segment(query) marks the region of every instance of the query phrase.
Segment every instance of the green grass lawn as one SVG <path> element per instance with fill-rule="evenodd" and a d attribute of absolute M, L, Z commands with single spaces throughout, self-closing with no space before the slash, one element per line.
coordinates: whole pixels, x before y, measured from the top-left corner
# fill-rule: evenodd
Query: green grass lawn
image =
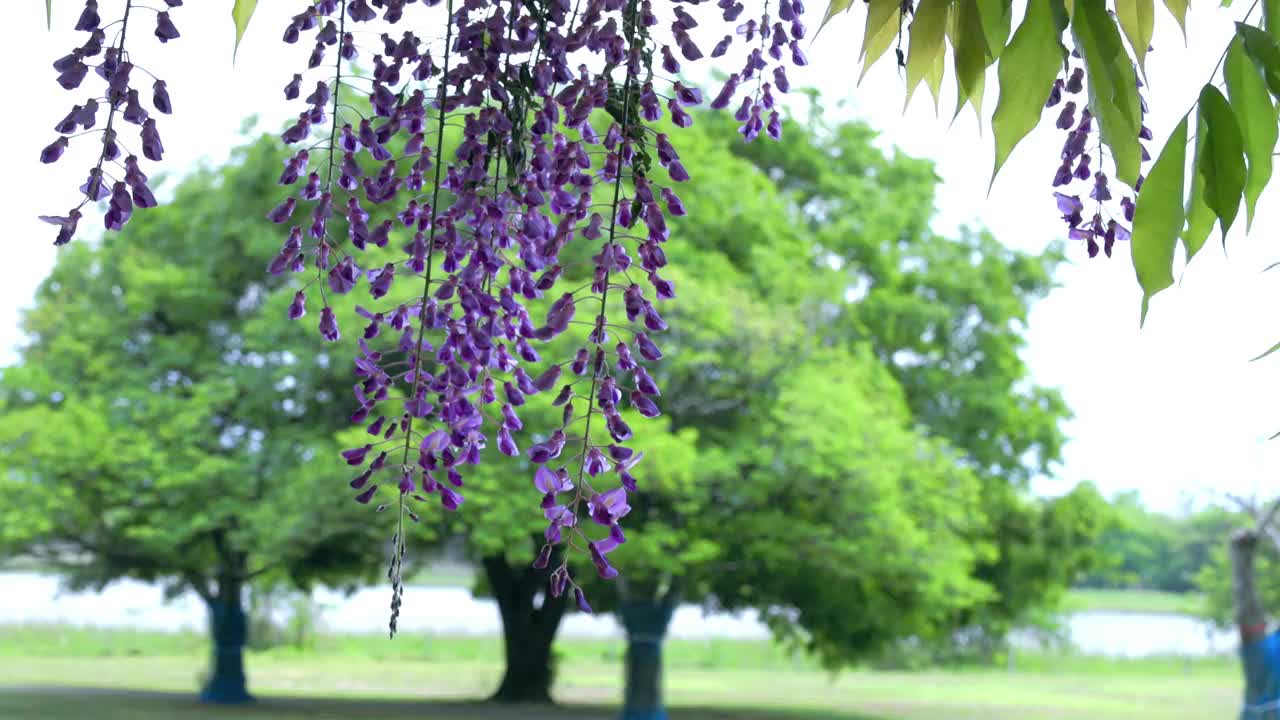
<path fill-rule="evenodd" d="M 441 662 L 351 662 L 323 660 L 281 662 L 258 658 L 249 665 L 253 690 L 265 703 L 252 713 L 199 707 L 189 695 L 202 666 L 193 658 L 129 658 L 97 660 L 43 658 L 32 662 L 0 661 L 0 677 L 18 686 L 44 685 L 43 690 L 0 690 L 0 717 L 63 720 L 87 718 L 147 720 L 201 718 L 445 718 L 607 717 L 619 694 L 620 666 L 611 663 L 567 664 L 562 670 L 555 697 L 570 707 L 546 714 L 458 704 L 460 700 L 482 697 L 497 681 L 497 665 Z M 913 673 L 855 672 L 831 679 L 821 673 L 793 671 L 672 669 L 667 674 L 668 698 L 676 718 L 751 717 L 739 709 L 751 708 L 761 718 L 862 718 L 880 720 L 1133 720 L 1203 720 L 1232 717 L 1239 696 L 1232 673 L 1211 671 L 1157 675 L 1080 673 L 929 672 Z M 94 694 L 51 686 L 171 690 L 173 695 Z"/>
<path fill-rule="evenodd" d="M 60 720 L 64 718 L 91 718 L 97 720 L 445 720 L 611 720 L 617 717 L 616 707 L 581 705 L 546 707 L 501 706 L 472 702 L 424 701 L 370 701 L 335 698 L 264 698 L 251 707 L 213 708 L 199 705 L 188 696 L 148 693 L 83 692 L 53 696 L 42 693 L 0 691 L 0 718 L 29 718 L 33 720 Z M 671 710 L 676 719 L 702 720 L 882 720 L 878 718 L 844 712 L 782 712 L 744 708 L 682 708 Z"/>
<path fill-rule="evenodd" d="M 1067 592 L 1064 601 L 1064 610 L 1068 612 L 1097 611 L 1199 615 L 1204 612 L 1204 597 L 1197 593 L 1181 594 L 1147 590 L 1090 590 L 1076 589 Z"/>
<path fill-rule="evenodd" d="M 499 639 L 402 636 L 393 641 L 378 637 L 320 637 L 310 649 L 280 648 L 248 655 L 251 690 L 263 701 L 255 708 L 203 708 L 192 699 L 205 665 L 205 639 L 195 635 L 37 627 L 0 627 L 0 718 L 19 720 L 262 720 L 268 718 L 386 718 L 530 720 L 608 718 L 614 715 L 621 688 L 620 645 L 611 642 L 571 641 L 559 644 L 561 658 L 555 696 L 563 706 L 555 709 L 504 708 L 475 703 L 495 687 L 501 671 Z M 1231 657 L 1189 661 L 1173 658 L 1132 661 L 1022 653 L 1017 658 L 1018 672 L 991 669 L 918 672 L 847 672 L 834 676 L 768 642 L 718 641 L 672 641 L 667 648 L 666 685 L 673 718 L 695 720 L 802 718 L 808 720 L 1201 720 L 1232 717 L 1238 708 L 1239 682 Z"/>

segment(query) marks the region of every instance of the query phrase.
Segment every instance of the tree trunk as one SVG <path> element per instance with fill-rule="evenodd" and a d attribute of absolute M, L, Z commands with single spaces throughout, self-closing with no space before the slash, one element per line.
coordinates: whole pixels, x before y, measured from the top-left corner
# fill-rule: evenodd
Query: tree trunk
<path fill-rule="evenodd" d="M 539 591 L 546 589 L 549 572 L 528 567 L 519 570 L 512 567 L 502 554 L 481 559 L 487 578 L 498 604 L 502 619 L 505 656 L 504 678 L 490 700 L 505 703 L 552 703 L 550 691 L 554 675 L 552 648 L 556 632 L 566 609 L 566 597 L 554 598 L 544 592 L 542 605 L 535 608 L 535 599 Z"/>
<path fill-rule="evenodd" d="M 207 602 L 210 612 L 210 630 L 213 647 L 209 677 L 200 694 L 201 702 L 224 704 L 235 704 L 253 702 L 253 697 L 248 693 L 243 658 L 248 632 L 248 623 L 241 596 L 241 583 L 234 581 L 220 581 L 217 595 L 209 598 Z"/>
<path fill-rule="evenodd" d="M 667 720 L 662 693 L 662 645 L 679 597 L 678 591 L 674 587 L 661 598 L 649 597 L 631 598 L 624 592 L 619 614 L 627 634 L 624 705 L 621 716 L 622 720 Z"/>

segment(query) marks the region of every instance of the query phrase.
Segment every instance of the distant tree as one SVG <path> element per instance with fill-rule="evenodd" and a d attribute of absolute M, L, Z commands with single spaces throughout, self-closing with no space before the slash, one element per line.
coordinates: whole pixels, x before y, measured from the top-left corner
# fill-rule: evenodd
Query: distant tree
<path fill-rule="evenodd" d="M 1223 537 L 1229 537 L 1232 531 L 1241 527 L 1242 521 L 1239 511 L 1219 505 L 1211 505 L 1185 517 L 1181 524 L 1183 529 L 1178 550 L 1181 566 L 1177 582 L 1189 592 L 1199 589 L 1199 578 L 1203 569 L 1212 564 L 1224 544 Z"/>
<path fill-rule="evenodd" d="M 1269 615 L 1280 609 L 1280 535 L 1275 526 L 1275 515 L 1266 525 L 1258 520 L 1266 516 L 1277 500 L 1273 498 L 1266 501 L 1235 499 L 1230 506 L 1218 508 L 1215 513 L 1226 520 L 1224 529 L 1214 528 L 1218 533 L 1214 543 L 1209 548 L 1208 561 L 1200 568 L 1196 578 L 1196 586 L 1205 596 L 1204 614 L 1219 627 L 1226 628 L 1233 626 L 1238 621 L 1230 543 L 1231 530 L 1255 529 L 1257 538 L 1252 554 L 1254 585 L 1261 609 Z"/>
<path fill-rule="evenodd" d="M 174 200 L 99 243 L 79 243 L 63 252 L 22 323 L 29 340 L 0 379 L 0 494 L 0 552 L 32 554 L 66 572 L 74 585 L 101 586 L 124 576 L 163 582 L 172 594 L 190 588 L 210 609 L 212 663 L 201 697 L 212 702 L 250 701 L 242 662 L 247 626 L 242 596 L 250 584 L 338 582 L 374 575 L 392 531 L 375 522 L 343 492 L 349 479 L 335 461 L 349 427 L 350 352 L 317 349 L 310 329 L 285 319 L 294 289 L 263 271 L 280 246 L 276 227 L 265 219 L 283 155 L 269 139 L 243 147 L 225 169 L 197 171 L 177 186 Z"/>
<path fill-rule="evenodd" d="M 1149 511 L 1143 506 L 1139 492 L 1131 491 L 1118 493 L 1112 498 L 1113 523 L 1102 532 L 1099 543 L 1104 549 L 1100 563 L 1079 582 L 1082 587 L 1103 588 L 1154 588 L 1159 583 L 1154 573 L 1163 573 L 1162 566 L 1174 541 L 1174 525 L 1173 520 Z"/>
<path fill-rule="evenodd" d="M 1112 520 L 1099 536 L 1100 563 L 1078 582 L 1083 587 L 1112 588 L 1136 588 L 1181 593 L 1197 590 L 1198 578 L 1204 567 L 1223 551 L 1224 539 L 1239 522 L 1236 514 L 1220 506 L 1211 506 L 1192 512 L 1170 514 L 1150 510 L 1144 506 L 1138 492 L 1117 493 L 1110 503 Z M 1227 561 L 1224 554 L 1219 560 Z"/>

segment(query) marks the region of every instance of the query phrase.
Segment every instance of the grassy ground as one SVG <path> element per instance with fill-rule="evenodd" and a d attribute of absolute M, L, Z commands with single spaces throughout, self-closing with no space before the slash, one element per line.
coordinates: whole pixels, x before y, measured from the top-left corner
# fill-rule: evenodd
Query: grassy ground
<path fill-rule="evenodd" d="M 531 720 L 608 718 L 620 694 L 621 666 L 616 642 L 563 642 L 555 698 L 568 706 L 552 711 L 494 707 L 464 702 L 484 697 L 496 684 L 501 670 L 499 641 L 495 638 L 319 637 L 310 649 L 280 648 L 248 655 L 251 689 L 264 701 L 252 710 L 203 708 L 191 700 L 205 664 L 206 640 L 196 635 L 78 630 L 44 627 L 0 627 L 0 691 L 0 718 L 29 720 L 228 720 L 378 718 Z M 1028 654 L 1018 655 L 1017 672 L 987 669 L 911 673 L 858 671 L 833 676 L 767 642 L 719 641 L 672 641 L 666 649 L 666 684 L 673 717 L 699 720 L 803 718 L 807 720 L 1196 720 L 1231 717 L 1238 706 L 1238 672 L 1230 658 L 1198 660 L 1158 659 L 1135 661 Z"/>
<path fill-rule="evenodd" d="M 39 693 L 17 693 L 0 690 L 0 718 L 18 718 L 34 720 L 61 720 L 65 718 L 90 718 L 98 720 L 614 720 L 618 713 L 615 707 L 596 705 L 580 705 L 545 707 L 497 706 L 478 702 L 357 700 L 338 698 L 262 698 L 253 706 L 229 708 L 202 707 L 188 696 L 157 693 L 104 693 L 87 691 L 55 697 Z M 682 707 L 671 711 L 676 720 L 883 720 L 875 717 L 846 712 L 804 711 L 783 712 L 744 708 L 704 708 Z"/>
<path fill-rule="evenodd" d="M 1199 615 L 1204 611 L 1204 599 L 1202 595 L 1195 593 L 1180 594 L 1146 590 L 1072 590 L 1067 592 L 1064 601 L 1064 609 L 1069 612 L 1094 611 L 1102 611 Z"/>
<path fill-rule="evenodd" d="M 857 717 L 887 720 L 1020 720 L 1033 717 L 1037 720 L 1198 720 L 1231 717 L 1238 693 L 1231 673 L 1207 671 L 1179 672 L 1157 676 L 1127 672 L 1109 675 L 1092 672 L 1016 673 L 994 672 L 848 673 L 833 680 L 819 673 L 790 671 L 668 669 L 668 697 L 673 708 L 717 707 L 728 717 L 735 708 L 767 710 L 775 717 Z M 455 717 L 447 701 L 482 697 L 497 681 L 497 665 L 443 662 L 353 662 L 324 660 L 282 662 L 258 657 L 249 664 L 254 692 L 264 698 L 342 698 L 353 702 L 330 708 L 323 717 L 409 717 L 393 709 L 367 705 L 394 699 L 432 700 L 419 706 L 421 717 Z M 201 666 L 191 658 L 135 658 L 88 661 L 44 658 L 34 662 L 0 663 L 0 675 L 16 685 L 46 684 L 78 687 L 147 688 L 189 693 Z M 245 716 L 196 708 L 185 693 L 158 699 L 128 695 L 86 696 L 63 689 L 0 692 L 0 718 L 112 718 L 105 709 L 139 720 L 171 718 L 293 717 L 292 710 Z M 576 705 L 605 706 L 618 697 L 620 666 L 610 663 L 567 663 L 555 692 L 559 701 Z M 494 710 L 465 717 L 531 717 Z M 703 712 L 676 712 L 677 717 L 708 717 Z M 571 714 L 601 717 L 588 708 Z"/>

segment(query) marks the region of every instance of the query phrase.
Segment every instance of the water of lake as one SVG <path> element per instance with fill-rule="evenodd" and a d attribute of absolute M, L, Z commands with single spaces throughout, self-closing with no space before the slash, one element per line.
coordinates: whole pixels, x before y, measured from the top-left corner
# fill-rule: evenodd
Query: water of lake
<path fill-rule="evenodd" d="M 1140 657 L 1158 655 L 1172 655 L 1194 657 L 1236 652 L 1239 637 L 1233 632 L 1220 630 L 1202 619 L 1190 616 L 1172 614 L 1090 611 L 1071 614 L 1066 619 L 1066 634 L 1073 646 L 1086 654 L 1114 657 Z M 1028 647 L 1036 645 L 1036 641 L 1024 633 L 1013 637 L 1014 646 Z"/>
<path fill-rule="evenodd" d="M 0 573 L 0 623 L 63 623 L 75 625 L 172 631 L 185 629 L 203 631 L 208 623 L 202 601 L 190 592 L 166 603 L 159 586 L 133 581 L 115 582 L 100 593 L 65 591 L 56 576 L 21 572 Z M 1071 615 L 1066 622 L 1070 640 L 1079 650 L 1091 654 L 1131 657 L 1162 655 L 1198 656 L 1233 651 L 1236 645 L 1234 633 L 1219 631 L 1198 618 L 1174 615 L 1101 612 L 1087 612 Z M 464 588 L 409 586 L 405 588 L 399 626 L 405 633 L 492 635 L 500 633 L 500 617 L 493 600 L 475 598 Z M 350 595 L 322 588 L 313 595 L 321 607 L 320 624 L 327 631 L 349 633 L 384 633 L 390 592 L 387 588 L 363 588 Z M 754 612 L 705 614 L 700 606 L 686 605 L 677 610 L 670 630 L 672 637 L 762 639 L 770 635 Z M 612 616 L 590 616 L 574 613 L 565 618 L 560 633 L 568 637 L 622 638 L 622 629 Z M 1036 641 L 1024 634 L 1014 641 L 1025 648 Z"/>

